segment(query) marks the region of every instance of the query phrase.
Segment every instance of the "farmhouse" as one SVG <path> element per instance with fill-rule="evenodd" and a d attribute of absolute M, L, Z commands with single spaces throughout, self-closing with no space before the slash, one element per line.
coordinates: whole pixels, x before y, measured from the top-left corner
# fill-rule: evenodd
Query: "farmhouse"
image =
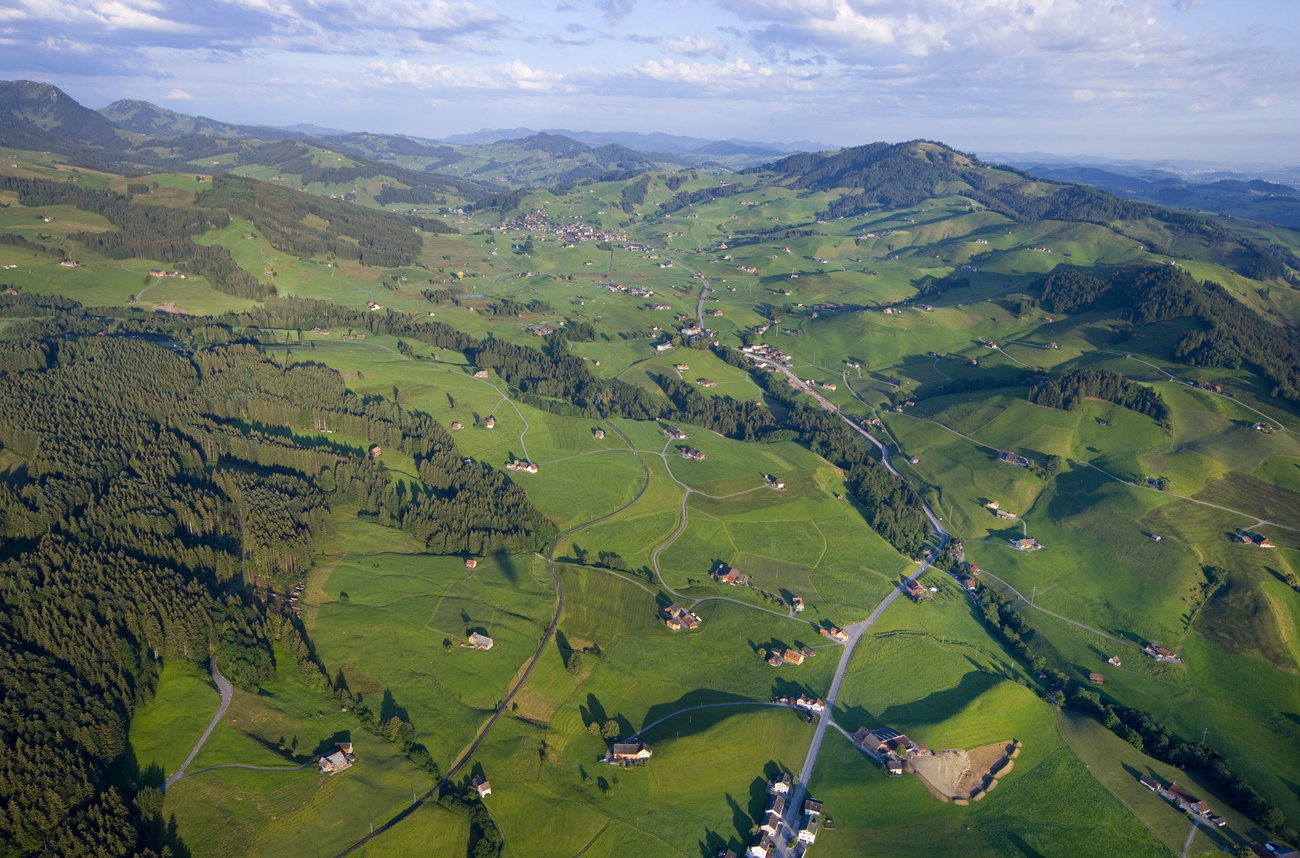
<path fill-rule="evenodd" d="M 872 730 L 862 727 L 852 735 L 852 741 L 869 752 L 876 755 L 892 752 L 898 752 L 904 754 L 920 747 L 905 735 L 891 728 L 879 728 Z"/>
<path fill-rule="evenodd" d="M 823 389 L 834 392 L 838 389 L 835 383 L 829 382 L 824 382 L 820 385 Z"/>
<path fill-rule="evenodd" d="M 1000 502 L 996 500 L 993 500 L 986 503 L 985 505 L 988 509 L 996 511 L 1000 508 Z"/>
<path fill-rule="evenodd" d="M 1203 800 L 1198 799 L 1179 787 L 1176 783 L 1171 783 L 1166 791 L 1171 799 L 1182 810 L 1190 815 L 1204 818 L 1210 816 L 1208 804 Z"/>
<path fill-rule="evenodd" d="M 1177 653 L 1162 646 L 1155 643 L 1150 643 L 1144 648 L 1144 652 L 1158 661 L 1165 661 L 1181 663 Z"/>
<path fill-rule="evenodd" d="M 597 428 L 594 431 L 594 437 L 599 440 L 605 438 L 605 433 L 603 429 Z"/>
<path fill-rule="evenodd" d="M 1113 656 L 1108 659 L 1108 664 L 1109 664 L 1115 667 L 1121 667 L 1121 659 L 1117 656 Z"/>
<path fill-rule="evenodd" d="M 735 567 L 720 567 L 711 573 L 711 577 L 716 581 L 735 586 L 744 586 L 748 585 L 749 579 Z"/>
<path fill-rule="evenodd" d="M 1163 789 L 1161 782 L 1150 775 L 1142 775 L 1139 780 L 1140 784 L 1154 792 Z"/>
<path fill-rule="evenodd" d="M 821 629 L 820 633 L 824 636 L 836 641 L 842 642 L 848 639 L 848 633 L 842 629 L 835 627 Z"/>
<path fill-rule="evenodd" d="M 678 372 L 682 372 L 689 371 L 690 368 L 688 364 L 679 363 L 675 364 L 675 368 Z"/>
<path fill-rule="evenodd" d="M 717 386 L 717 382 L 711 379 L 701 379 L 697 382 L 701 387 L 708 388 L 713 388 Z"/>
<path fill-rule="evenodd" d="M 1012 544 L 1017 550 L 1024 551 L 1034 551 L 1042 548 L 1041 544 L 1036 540 L 1031 538 L 1026 537 L 1019 539 L 1014 539 L 1010 540 Z"/>
<path fill-rule="evenodd" d="M 463 428 L 463 424 L 459 422 L 454 422 L 449 426 L 453 430 L 458 430 Z"/>
<path fill-rule="evenodd" d="M 375 445 L 370 448 L 368 452 L 368 456 L 373 459 L 374 458 L 379 458 L 382 453 L 381 447 Z"/>
<path fill-rule="evenodd" d="M 907 595 L 912 599 L 919 602 L 923 598 L 928 597 L 928 589 L 918 581 L 910 579 L 907 583 Z"/>
<path fill-rule="evenodd" d="M 490 373 L 485 369 L 477 369 L 473 374 L 473 378 L 488 378 Z"/>
<path fill-rule="evenodd" d="M 671 349 L 673 346 L 671 342 L 662 342 L 655 345 L 655 351 L 661 353 Z"/>
<path fill-rule="evenodd" d="M 687 446 L 680 449 L 680 456 L 683 458 L 697 461 L 704 460 L 706 457 L 704 453 L 692 447 Z"/>
<path fill-rule="evenodd" d="M 785 490 L 785 481 L 782 479 L 768 474 L 767 479 L 768 487 L 778 490 Z"/>
<path fill-rule="evenodd" d="M 850 359 L 845 361 L 848 368 L 859 369 L 861 368 L 861 361 Z"/>
<path fill-rule="evenodd" d="M 976 592 L 978 585 L 976 580 L 968 575 L 958 575 L 957 580 L 958 584 L 965 590 L 972 592 Z"/>
<path fill-rule="evenodd" d="M 318 765 L 321 774 L 332 774 L 347 769 L 355 762 L 356 758 L 352 751 L 352 744 L 348 742 L 335 744 L 338 750 L 331 754 L 320 758 Z"/>
<path fill-rule="evenodd" d="M 1104 675 L 1094 672 L 1089 674 L 1089 679 L 1092 684 L 1100 685 L 1104 683 Z"/>
<path fill-rule="evenodd" d="M 672 440 L 685 440 L 689 437 L 686 433 L 671 425 L 665 425 L 664 431 Z"/>
<path fill-rule="evenodd" d="M 637 741 L 625 743 L 615 743 L 610 750 L 609 757 L 610 761 L 642 761 L 650 758 L 653 752 L 644 743 Z"/>
<path fill-rule="evenodd" d="M 799 613 L 803 611 L 805 607 L 803 599 L 797 596 L 792 598 L 792 606 L 795 613 Z"/>
<path fill-rule="evenodd" d="M 801 665 L 806 658 L 802 652 L 787 648 L 782 655 L 783 661 L 788 664 L 797 665 Z"/>
<path fill-rule="evenodd" d="M 471 780 L 471 784 L 476 790 L 480 798 L 484 798 L 492 793 L 491 787 L 489 781 L 482 776 L 476 775 Z"/>
<path fill-rule="evenodd" d="M 1009 520 L 1014 519 L 1017 517 L 1015 513 L 1005 510 L 995 510 L 995 517 L 1000 520 Z"/>
<path fill-rule="evenodd" d="M 508 462 L 505 466 L 507 470 L 536 474 L 539 469 L 536 464 L 523 460 L 515 460 L 517 461 Z"/>
<path fill-rule="evenodd" d="M 682 628 L 693 629 L 697 628 L 700 622 L 699 617 L 687 611 L 675 602 L 664 609 L 667 627 L 676 631 Z"/>
<path fill-rule="evenodd" d="M 1276 547 L 1269 538 L 1257 533 L 1243 530 L 1238 532 L 1237 537 L 1239 541 L 1246 544 L 1251 544 L 1263 548 L 1271 548 Z"/>
<path fill-rule="evenodd" d="M 1011 451 L 1002 451 L 999 457 L 1001 461 L 1017 465 L 1023 467 L 1028 467 L 1029 463 L 1028 459 Z"/>
<path fill-rule="evenodd" d="M 493 639 L 485 635 L 475 632 L 468 635 L 468 643 L 474 650 L 490 650 L 494 645 Z"/>
<path fill-rule="evenodd" d="M 490 429 L 494 429 L 496 422 L 494 416 L 489 415 L 485 420 L 484 423 L 485 428 Z"/>
<path fill-rule="evenodd" d="M 470 569 L 474 569 L 477 565 L 477 561 L 473 558 L 466 558 L 465 563 L 465 567 Z"/>

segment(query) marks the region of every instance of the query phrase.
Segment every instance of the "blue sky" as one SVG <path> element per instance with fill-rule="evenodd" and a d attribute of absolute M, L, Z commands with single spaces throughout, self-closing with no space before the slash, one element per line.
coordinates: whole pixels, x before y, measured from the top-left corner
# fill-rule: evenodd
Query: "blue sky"
<path fill-rule="evenodd" d="M 1300 3 L 1295 0 L 636 0 L 20 0 L 0 0 L 0 76 L 53 82 L 91 108 L 128 96 L 219 119 L 280 125 L 300 123 L 432 137 L 496 127 L 658 131 L 704 137 L 782 141 L 806 139 L 841 145 L 925 137 L 972 151 L 1041 151 L 1139 158 L 1194 158 L 1226 163 L 1300 163 Z"/>

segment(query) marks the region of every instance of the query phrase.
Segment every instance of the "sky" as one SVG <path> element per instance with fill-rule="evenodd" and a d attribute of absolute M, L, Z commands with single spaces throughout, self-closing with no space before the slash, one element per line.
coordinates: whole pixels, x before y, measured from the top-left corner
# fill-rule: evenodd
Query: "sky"
<path fill-rule="evenodd" d="M 490 127 L 661 132 L 717 139 L 818 142 L 834 146 L 926 138 L 972 152 L 1037 152 L 1139 159 L 1199 159 L 1225 164 L 1300 164 L 1300 1 L 1283 0 L 535 0 L 0 0 L 0 78 L 49 81 L 92 109 L 126 97 L 227 121 L 285 125 L 298 123 L 436 138 Z"/>

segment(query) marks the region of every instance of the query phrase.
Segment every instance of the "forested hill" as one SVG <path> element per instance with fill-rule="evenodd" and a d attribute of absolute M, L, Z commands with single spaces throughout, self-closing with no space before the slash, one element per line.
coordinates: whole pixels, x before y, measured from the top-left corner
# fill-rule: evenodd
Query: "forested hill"
<path fill-rule="evenodd" d="M 1086 222 L 1113 227 L 1120 222 L 1149 219 L 1197 237 L 1217 259 L 1247 277 L 1265 280 L 1283 277 L 1287 262 L 1260 245 L 1198 215 L 1119 197 L 1092 187 L 1039 179 L 1014 168 L 988 164 L 936 142 L 914 141 L 898 144 L 876 143 L 829 153 L 801 153 L 744 172 L 774 171 L 785 186 L 807 191 L 846 191 L 819 215 L 826 219 L 858 215 L 874 209 L 915 206 L 932 197 L 955 193 L 1017 221 L 1057 220 Z M 1142 240 L 1152 252 L 1165 252 L 1147 240 Z"/>
<path fill-rule="evenodd" d="M 163 661 L 207 662 L 211 652 L 226 677 L 251 690 L 288 668 L 322 690 L 328 684 L 295 617 L 278 600 L 260 598 L 253 586 L 236 592 L 243 555 L 249 581 L 271 582 L 278 590 L 303 575 L 332 526 L 331 504 L 353 505 L 378 522 L 410 531 L 434 552 L 533 550 L 552 538 L 553 528 L 505 476 L 462 459 L 448 433 L 432 420 L 380 400 L 363 401 L 347 391 L 337 373 L 317 366 L 277 366 L 250 347 L 231 346 L 184 357 L 143 341 L 93 337 L 78 341 L 29 340 L 0 343 L 0 446 L 21 455 L 26 467 L 0 488 L 0 708 L 0 855 L 154 856 L 171 844 L 160 812 L 159 775 L 138 772 L 128 753 L 127 729 L 134 710 L 151 699 Z M 361 446 L 254 427 L 297 427 L 304 419 L 320 422 L 347 436 L 413 455 L 423 483 L 399 493 Z M 296 664 L 276 663 L 271 640 L 279 639 Z"/>

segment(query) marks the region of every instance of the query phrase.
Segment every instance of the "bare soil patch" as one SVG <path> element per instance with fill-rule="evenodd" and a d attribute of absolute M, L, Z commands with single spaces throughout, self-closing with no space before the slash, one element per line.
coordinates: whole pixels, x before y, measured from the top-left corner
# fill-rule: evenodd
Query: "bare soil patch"
<path fill-rule="evenodd" d="M 985 793 L 995 788 L 1000 777 L 1010 772 L 1014 766 L 1011 756 L 1018 750 L 1015 743 L 1010 741 L 996 743 L 971 750 L 952 749 L 914 757 L 907 762 L 933 795 L 944 801 L 951 799 L 981 800 Z"/>

